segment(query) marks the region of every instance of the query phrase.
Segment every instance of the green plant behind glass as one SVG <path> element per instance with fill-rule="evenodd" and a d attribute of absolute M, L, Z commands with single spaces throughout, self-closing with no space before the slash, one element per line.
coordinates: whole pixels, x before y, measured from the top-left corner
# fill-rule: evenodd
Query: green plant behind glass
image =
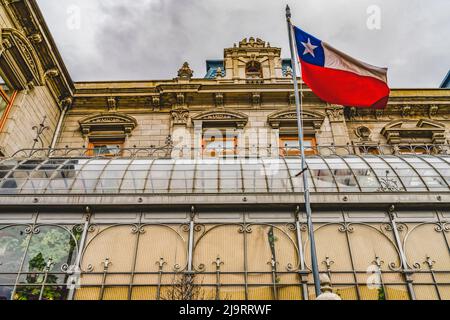
<path fill-rule="evenodd" d="M 76 252 L 76 245 L 81 235 L 80 231 L 76 226 L 72 230 L 75 239 L 65 230 L 61 228 L 51 228 L 33 236 L 30 243 L 27 254 L 30 259 L 28 262 L 28 272 L 25 282 L 20 283 L 21 286 L 17 289 L 14 299 L 19 300 L 35 300 L 39 299 L 40 294 L 44 280 L 46 284 L 55 284 L 55 286 L 51 286 L 46 285 L 43 290 L 42 299 L 49 300 L 55 300 L 64 298 L 65 290 L 62 286 L 56 286 L 58 282 L 58 275 L 52 274 L 48 274 L 45 280 L 45 273 L 48 262 L 52 260 L 52 265 L 49 266 L 47 272 L 60 269 L 63 264 L 71 264 L 73 256 Z M 26 247 L 27 243 L 24 240 L 21 245 Z M 63 284 L 67 280 L 65 275 Z"/>

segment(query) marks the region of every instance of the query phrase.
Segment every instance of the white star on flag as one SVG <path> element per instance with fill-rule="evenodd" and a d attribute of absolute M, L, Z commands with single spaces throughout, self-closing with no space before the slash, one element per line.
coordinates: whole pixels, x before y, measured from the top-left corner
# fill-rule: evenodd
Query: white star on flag
<path fill-rule="evenodd" d="M 310 39 L 309 37 L 307 43 L 301 42 L 304 47 L 305 47 L 305 51 L 304 51 L 303 55 L 310 54 L 315 58 L 314 50 L 318 47 L 312 44 Z"/>

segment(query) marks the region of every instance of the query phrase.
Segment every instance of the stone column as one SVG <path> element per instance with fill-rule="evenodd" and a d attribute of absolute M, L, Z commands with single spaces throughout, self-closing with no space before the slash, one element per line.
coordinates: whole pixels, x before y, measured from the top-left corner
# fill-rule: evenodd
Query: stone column
<path fill-rule="evenodd" d="M 237 154 L 240 155 L 246 155 L 245 144 L 244 136 L 243 131 L 244 133 L 244 126 L 239 124 L 235 130 L 237 139 Z"/>
<path fill-rule="evenodd" d="M 174 148 L 172 154 L 173 158 L 192 158 L 192 141 L 191 136 L 188 130 L 189 114 L 189 110 L 184 107 L 174 108 L 171 112 L 172 122 L 172 130 L 171 134 L 174 145 Z"/>
<path fill-rule="evenodd" d="M 271 135 L 270 140 L 271 138 L 270 144 L 271 142 L 271 149 L 272 157 L 277 157 L 280 155 L 281 149 L 283 146 L 280 145 L 280 132 L 279 123 L 272 125 Z"/>
<path fill-rule="evenodd" d="M 348 132 L 344 115 L 344 107 L 337 105 L 329 105 L 326 109 L 326 113 L 328 117 L 330 124 L 333 138 L 333 142 L 335 146 L 339 146 L 336 149 L 336 153 L 339 155 L 344 155 L 348 154 L 348 150 L 344 147 L 350 144 L 350 138 Z"/>
<path fill-rule="evenodd" d="M 203 134 L 202 130 L 203 126 L 203 121 L 197 121 L 199 120 L 195 121 L 194 122 L 194 151 L 193 153 L 194 157 L 201 158 L 202 152 L 202 138 Z"/>

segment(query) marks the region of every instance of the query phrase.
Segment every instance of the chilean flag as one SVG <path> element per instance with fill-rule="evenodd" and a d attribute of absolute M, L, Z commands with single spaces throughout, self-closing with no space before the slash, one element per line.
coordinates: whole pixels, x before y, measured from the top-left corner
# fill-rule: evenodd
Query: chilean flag
<path fill-rule="evenodd" d="M 378 109 L 385 108 L 389 98 L 390 90 L 387 84 L 387 69 L 373 66 L 357 60 L 335 49 L 326 43 L 294 26 L 294 31 L 297 49 L 301 65 L 303 80 L 314 93 L 321 99 L 328 103 L 356 107 L 370 107 Z"/>

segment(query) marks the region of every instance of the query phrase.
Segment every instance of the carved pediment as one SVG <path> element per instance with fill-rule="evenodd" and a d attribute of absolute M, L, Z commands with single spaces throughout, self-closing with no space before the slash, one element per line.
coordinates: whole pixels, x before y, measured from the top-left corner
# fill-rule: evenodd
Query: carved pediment
<path fill-rule="evenodd" d="M 4 74 L 5 78 L 14 89 L 21 90 L 36 86 L 42 85 L 44 73 L 38 59 L 37 58 L 33 47 L 29 39 L 25 37 L 22 33 L 15 29 L 9 28 L 3 28 L 0 32 L 0 68 Z"/>
<path fill-rule="evenodd" d="M 214 126 L 218 126 L 222 125 L 233 126 L 240 128 L 243 128 L 248 122 L 248 116 L 242 113 L 234 111 L 224 110 L 214 110 L 210 111 L 204 112 L 193 117 L 192 120 L 194 123 L 200 121 L 207 124 Z"/>
<path fill-rule="evenodd" d="M 381 130 L 381 134 L 386 137 L 388 144 L 403 144 L 420 143 L 445 144 L 445 125 L 441 123 L 427 119 L 420 119 L 417 123 L 411 122 L 404 122 L 401 120 L 394 121 L 388 124 Z"/>
<path fill-rule="evenodd" d="M 131 133 L 137 125 L 136 119 L 128 115 L 116 113 L 103 113 L 90 116 L 79 121 L 80 127 L 82 132 L 86 135 L 94 133 L 99 132 L 103 133 L 108 132 L 112 134 L 123 134 L 127 135 Z"/>
<path fill-rule="evenodd" d="M 239 48 L 265 48 L 266 46 L 266 42 L 258 38 L 256 38 L 250 37 L 249 39 L 245 38 L 241 41 L 239 43 Z M 270 47 L 270 44 L 267 44 L 267 47 Z"/>
<path fill-rule="evenodd" d="M 268 116 L 268 122 L 271 127 L 275 129 L 292 128 L 297 128 L 297 113 L 295 108 L 290 108 L 273 113 Z M 309 111 L 304 111 L 301 115 L 303 122 L 305 132 L 312 133 L 320 129 L 325 119 L 325 115 L 317 112 Z"/>

